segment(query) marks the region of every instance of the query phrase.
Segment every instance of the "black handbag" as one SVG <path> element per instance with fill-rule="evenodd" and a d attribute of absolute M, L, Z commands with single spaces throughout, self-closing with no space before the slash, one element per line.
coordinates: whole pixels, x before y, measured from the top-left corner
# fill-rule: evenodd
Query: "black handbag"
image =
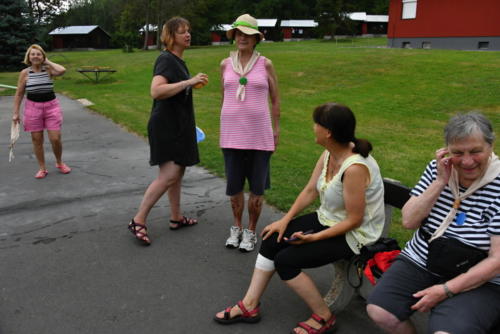
<path fill-rule="evenodd" d="M 433 273 L 437 274 L 446 279 L 450 279 L 468 271 L 472 267 L 487 257 L 487 252 L 463 243 L 456 239 L 452 238 L 439 237 L 430 242 L 428 248 L 427 269 Z"/>

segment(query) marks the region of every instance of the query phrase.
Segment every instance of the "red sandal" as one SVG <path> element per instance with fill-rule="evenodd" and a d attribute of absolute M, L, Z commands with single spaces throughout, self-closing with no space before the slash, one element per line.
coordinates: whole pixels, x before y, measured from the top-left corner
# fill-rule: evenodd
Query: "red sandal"
<path fill-rule="evenodd" d="M 151 242 L 147 234 L 147 229 L 145 225 L 143 224 L 137 223 L 132 219 L 128 226 L 129 231 L 140 241 L 145 245 L 148 246 L 152 243 Z"/>
<path fill-rule="evenodd" d="M 175 230 L 179 229 L 183 227 L 187 227 L 196 225 L 199 222 L 194 218 L 189 218 L 185 216 L 183 216 L 181 220 L 178 221 L 170 220 L 170 224 L 172 224 L 169 226 L 171 230 Z"/>
<path fill-rule="evenodd" d="M 239 322 L 252 323 L 256 323 L 260 321 L 261 317 L 259 313 L 259 306 L 252 310 L 248 311 L 244 305 L 242 301 L 238 301 L 237 305 L 243 313 L 232 318 L 231 319 L 230 314 L 232 307 L 227 307 L 224 311 L 224 317 L 220 318 L 216 316 L 213 317 L 215 321 L 221 324 L 231 324 Z"/>
<path fill-rule="evenodd" d="M 297 328 L 300 328 L 306 331 L 307 334 L 315 334 L 330 333 L 334 331 L 335 329 L 335 325 L 336 319 L 335 315 L 331 314 L 333 315 L 327 320 L 325 320 L 316 314 L 312 313 L 311 318 L 321 325 L 321 327 L 317 329 L 312 327 L 306 323 L 304 322 L 299 322 L 297 327 L 292 330 L 291 334 L 298 334 L 298 332 L 294 330 Z"/>

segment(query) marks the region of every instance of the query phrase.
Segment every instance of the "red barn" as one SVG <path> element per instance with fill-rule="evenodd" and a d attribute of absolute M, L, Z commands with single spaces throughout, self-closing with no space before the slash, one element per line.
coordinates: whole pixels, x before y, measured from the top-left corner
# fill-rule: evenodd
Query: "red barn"
<path fill-rule="evenodd" d="M 53 38 L 52 44 L 53 50 L 85 50 L 104 49 L 109 48 L 111 38 L 109 34 L 97 25 L 93 25 L 89 26 L 71 26 L 56 28 L 48 34 Z"/>
<path fill-rule="evenodd" d="M 465 0 L 390 0 L 389 14 L 388 43 L 390 47 L 451 49 L 478 50 L 500 50 L 500 0 L 481 0 L 477 1 Z"/>

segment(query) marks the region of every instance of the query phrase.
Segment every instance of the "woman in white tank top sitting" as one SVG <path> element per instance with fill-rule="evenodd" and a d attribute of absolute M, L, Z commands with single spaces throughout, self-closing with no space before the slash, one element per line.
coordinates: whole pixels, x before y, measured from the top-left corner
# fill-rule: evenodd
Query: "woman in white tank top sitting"
<path fill-rule="evenodd" d="M 312 311 L 311 317 L 293 329 L 293 333 L 323 333 L 333 331 L 336 319 L 329 309 L 312 280 L 302 269 L 322 266 L 343 259 L 348 259 L 359 253 L 361 248 L 365 245 L 374 243 L 381 235 L 384 223 L 383 183 L 377 163 L 368 153 L 373 149 L 368 141 L 355 138 L 355 117 L 348 107 L 333 103 L 327 103 L 316 108 L 313 114 L 315 141 L 326 149 L 318 159 L 309 181 L 285 216 L 279 220 L 265 227 L 262 232 L 263 240 L 258 256 L 250 285 L 244 298 L 233 307 L 229 307 L 215 315 L 215 321 L 224 324 L 239 322 L 255 323 L 260 320 L 259 306 L 261 297 L 275 271 L 288 286 L 302 298 Z M 317 211 L 299 217 L 295 217 L 319 197 L 321 205 Z"/>
<path fill-rule="evenodd" d="M 61 139 L 62 113 L 59 102 L 54 93 L 52 77 L 62 75 L 66 72 L 64 67 L 48 60 L 43 48 L 36 44 L 32 44 L 28 49 L 24 59 L 24 63 L 29 66 L 20 72 L 17 88 L 14 100 L 13 119 L 14 122 L 20 122 L 19 112 L 21 103 L 25 94 L 27 94 L 24 108 L 23 119 L 24 130 L 31 133 L 34 152 L 39 165 L 39 169 L 35 175 L 35 178 L 40 179 L 45 178 L 48 173 L 45 162 L 44 150 L 43 146 L 44 138 L 44 130 L 47 130 L 48 136 L 51 143 L 56 162 L 56 166 L 61 173 L 66 174 L 70 173 L 71 169 L 62 160 L 62 144 Z"/>

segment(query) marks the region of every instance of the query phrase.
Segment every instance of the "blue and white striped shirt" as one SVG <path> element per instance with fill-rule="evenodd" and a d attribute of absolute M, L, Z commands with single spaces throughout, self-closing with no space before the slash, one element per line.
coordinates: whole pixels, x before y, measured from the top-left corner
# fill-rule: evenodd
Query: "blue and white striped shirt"
<path fill-rule="evenodd" d="M 466 218 L 463 224 L 457 224 L 455 219 L 446 230 L 443 235 L 451 238 L 455 238 L 464 243 L 488 252 L 490 248 L 490 236 L 500 236 L 500 173 L 493 181 L 479 189 L 461 202 L 458 212 L 465 213 Z M 426 223 L 420 227 L 427 234 L 432 235 L 440 225 L 451 209 L 454 201 L 450 188 L 446 186 L 441 193 L 430 212 Z M 421 234 L 417 231 L 401 253 L 423 267 L 426 267 L 428 248 L 428 244 Z M 437 174 L 436 160 L 432 160 L 428 165 L 417 185 L 411 191 L 411 196 L 418 196 L 422 194 L 436 178 Z M 500 285 L 500 274 L 490 281 L 491 282 Z M 461 187 L 459 192 L 463 193 L 466 189 Z"/>

